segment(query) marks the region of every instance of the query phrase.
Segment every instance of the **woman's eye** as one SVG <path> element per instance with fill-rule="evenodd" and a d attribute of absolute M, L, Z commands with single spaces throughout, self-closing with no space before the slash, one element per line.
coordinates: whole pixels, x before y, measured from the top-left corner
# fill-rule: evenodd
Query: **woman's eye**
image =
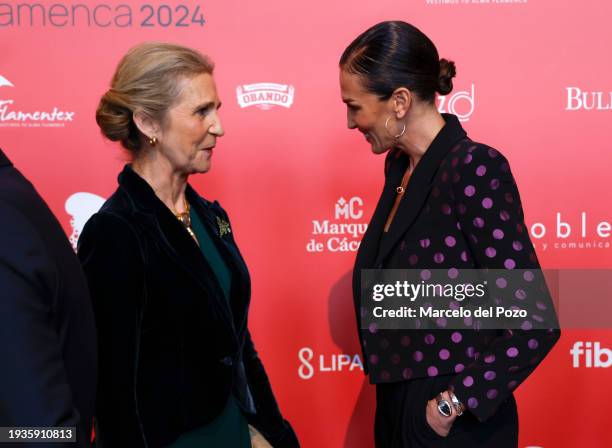
<path fill-rule="evenodd" d="M 209 112 L 210 108 L 206 107 L 204 108 L 198 109 L 197 113 L 201 116 L 203 116 L 205 115 Z"/>

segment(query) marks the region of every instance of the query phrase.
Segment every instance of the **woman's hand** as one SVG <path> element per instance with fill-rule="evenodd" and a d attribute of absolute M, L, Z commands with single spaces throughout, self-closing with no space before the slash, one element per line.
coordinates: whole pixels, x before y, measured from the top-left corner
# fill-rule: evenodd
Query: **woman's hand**
<path fill-rule="evenodd" d="M 450 430 L 457 415 L 449 395 L 447 391 L 443 391 L 442 395 L 451 405 L 452 415 L 448 417 L 443 416 L 438 410 L 436 398 L 429 400 L 426 407 L 426 421 L 436 434 L 442 437 L 447 437 Z"/>

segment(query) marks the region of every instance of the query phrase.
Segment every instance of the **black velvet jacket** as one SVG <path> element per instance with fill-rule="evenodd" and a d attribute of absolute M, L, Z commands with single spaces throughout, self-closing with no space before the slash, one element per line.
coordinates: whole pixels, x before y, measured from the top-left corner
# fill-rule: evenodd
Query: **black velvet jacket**
<path fill-rule="evenodd" d="M 353 292 L 365 367 L 372 383 L 387 383 L 440 375 L 453 375 L 449 385 L 457 396 L 480 421 L 488 419 L 543 359 L 560 337 L 554 311 L 550 314 L 550 330 L 479 330 L 457 331 L 438 329 L 432 331 L 418 330 L 391 330 L 361 329 L 360 321 L 361 299 L 361 269 L 530 269 L 539 271 L 540 267 L 525 224 L 519 193 L 507 160 L 499 151 L 469 139 L 454 115 L 444 114 L 445 124 L 413 171 L 402 200 L 387 235 L 382 238 L 384 226 L 396 196 L 396 190 L 409 163 L 406 154 L 397 151 L 388 153 L 385 166 L 385 185 L 372 219 L 358 251 L 353 276 Z M 554 310 L 549 292 L 545 288 L 527 299 Z"/>
<path fill-rule="evenodd" d="M 229 218 L 217 202 L 212 203 L 202 198 L 188 185 L 186 193 L 187 199 L 209 229 L 232 274 L 231 296 L 229 304 L 211 268 L 184 227 L 157 197 L 149 185 L 127 165 L 119 176 L 119 188 L 86 225 L 80 238 L 78 252 L 88 280 L 97 322 L 100 366 L 96 418 L 97 443 L 101 448 L 138 447 L 162 447 L 171 443 L 185 432 L 208 423 L 222 412 L 231 392 L 235 395 L 252 424 L 276 447 L 298 447 L 299 443 L 290 425 L 282 418 L 262 363 L 255 349 L 247 327 L 250 286 L 248 271 L 234 240 L 232 232 L 220 234 L 219 219 L 229 223 Z"/>

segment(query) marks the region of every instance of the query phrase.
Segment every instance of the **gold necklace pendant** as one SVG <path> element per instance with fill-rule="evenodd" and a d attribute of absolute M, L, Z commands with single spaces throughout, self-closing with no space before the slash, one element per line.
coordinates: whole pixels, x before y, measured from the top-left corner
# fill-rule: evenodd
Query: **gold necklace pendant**
<path fill-rule="evenodd" d="M 191 220 L 189 212 L 185 212 L 181 213 L 175 213 L 175 217 L 186 227 L 190 227 L 191 225 Z"/>
<path fill-rule="evenodd" d="M 402 179 L 400 186 L 396 187 L 396 192 L 399 196 L 405 193 L 410 177 L 412 173 L 411 167 L 408 167 Z"/>
<path fill-rule="evenodd" d="M 199 247 L 199 242 L 196 236 L 191 227 L 185 227 L 189 234 L 198 245 Z"/>
<path fill-rule="evenodd" d="M 185 228 L 189 234 L 199 247 L 199 242 L 191 226 L 190 207 L 189 203 L 187 202 L 185 197 L 184 202 L 185 211 L 181 213 L 174 212 L 174 214 L 177 219 Z"/>

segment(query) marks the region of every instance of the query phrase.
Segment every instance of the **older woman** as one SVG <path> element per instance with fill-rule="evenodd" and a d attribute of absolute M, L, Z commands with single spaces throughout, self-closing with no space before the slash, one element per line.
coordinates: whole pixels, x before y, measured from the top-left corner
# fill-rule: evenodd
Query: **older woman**
<path fill-rule="evenodd" d="M 289 423 L 283 419 L 247 327 L 250 286 L 248 270 L 237 247 L 228 216 L 218 203 L 205 200 L 187 183 L 190 175 L 209 171 L 217 139 L 225 134 L 218 113 L 220 102 L 212 74 L 214 65 L 198 52 L 177 45 L 148 43 L 132 48 L 119 63 L 110 88 L 101 99 L 95 118 L 105 137 L 120 142 L 133 158 L 119 175 L 117 191 L 87 223 L 80 238 L 78 253 L 85 270 L 93 300 L 98 331 L 100 368 L 96 417 L 96 435 L 99 447 L 250 447 L 249 422 L 260 431 L 274 447 L 298 447 L 298 441 Z"/>
<path fill-rule="evenodd" d="M 358 321 L 361 317 L 361 270 L 370 268 L 447 270 L 470 269 L 540 269 L 524 222 L 519 194 L 507 161 L 499 151 L 469 139 L 455 116 L 437 112 L 435 93 L 445 95 L 452 91 L 455 63 L 439 58 L 435 45 L 420 30 L 406 23 L 397 21 L 375 25 L 356 38 L 345 50 L 340 60 L 340 79 L 342 98 L 348 108 L 348 127 L 362 132 L 375 154 L 387 153 L 385 168 L 385 185 L 375 212 L 359 249 L 355 265 L 353 289 Z M 513 391 L 537 366 L 559 338 L 560 334 L 554 316 L 543 330 L 479 330 L 388 330 L 359 327 L 366 368 L 377 394 L 375 436 L 378 447 L 516 447 L 518 443 L 518 420 Z M 541 290 L 542 304 L 552 309 L 549 296 Z"/>

